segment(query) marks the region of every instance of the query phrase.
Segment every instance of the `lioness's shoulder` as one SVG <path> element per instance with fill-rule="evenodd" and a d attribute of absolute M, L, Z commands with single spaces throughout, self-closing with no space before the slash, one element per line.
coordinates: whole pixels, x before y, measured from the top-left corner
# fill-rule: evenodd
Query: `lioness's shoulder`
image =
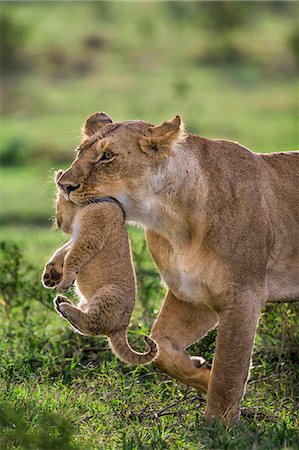
<path fill-rule="evenodd" d="M 261 163 L 260 156 L 237 142 L 220 139 L 210 139 L 201 137 L 194 135 L 189 135 L 185 141 L 186 148 L 189 148 L 192 153 L 198 160 L 201 168 L 209 170 L 223 171 L 227 172 L 241 170 L 246 166 L 258 167 Z"/>
<path fill-rule="evenodd" d="M 251 157 L 257 155 L 246 147 L 235 141 L 228 140 L 222 139 L 211 139 L 191 134 L 186 136 L 185 143 L 186 146 L 196 153 L 200 152 L 203 156 L 218 157 L 225 157 L 231 155 L 237 157 L 241 155 Z"/>

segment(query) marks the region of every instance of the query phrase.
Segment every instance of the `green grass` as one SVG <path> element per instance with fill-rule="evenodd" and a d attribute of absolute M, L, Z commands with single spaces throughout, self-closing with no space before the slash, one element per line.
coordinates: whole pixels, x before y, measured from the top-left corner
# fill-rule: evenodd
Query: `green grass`
<path fill-rule="evenodd" d="M 250 379 L 243 405 L 248 409 L 235 430 L 227 430 L 219 424 L 208 427 L 201 421 L 206 400 L 153 368 L 129 367 L 117 360 L 109 350 L 105 338 L 80 337 L 55 313 L 52 303 L 55 293 L 42 288 L 40 278 L 44 263 L 67 238 L 51 227 L 54 210 L 54 170 L 68 167 L 80 138 L 80 128 L 86 116 L 97 110 L 105 110 L 116 120 L 139 118 L 156 124 L 179 113 L 186 123 L 187 130 L 208 137 L 233 139 L 258 152 L 295 149 L 298 145 L 298 90 L 296 58 L 288 42 L 296 26 L 296 2 L 223 2 L 218 4 L 209 2 L 6 2 L 1 4 L 0 19 L 4 15 L 10 19 L 10 40 L 0 40 L 12 67 L 1 75 L 2 93 L 0 195 L 1 208 L 0 251 L 0 343 L 0 448 L 7 450 L 102 449 L 145 450 L 160 449 L 227 449 L 250 450 L 297 449 L 299 444 L 298 389 L 298 305 L 267 306 L 259 324 Z M 138 298 L 128 338 L 136 349 L 143 349 L 142 334 L 148 333 L 160 306 L 165 291 L 146 248 L 142 230 L 129 228 L 138 283 Z M 191 347 L 190 352 L 212 361 L 216 334 L 212 332 L 205 339 Z"/>
<path fill-rule="evenodd" d="M 9 391 L 5 401 L 4 434 L 0 440 L 22 445 L 18 448 L 67 449 L 168 449 L 202 449 L 206 448 L 243 449 L 251 449 L 255 441 L 262 448 L 271 450 L 275 448 L 297 448 L 296 432 L 284 423 L 270 423 L 265 421 L 256 427 L 242 419 L 238 431 L 228 431 L 217 425 L 213 427 L 202 427 L 200 419 L 203 400 L 195 394 L 189 393 L 184 397 L 184 392 L 171 384 L 160 387 L 161 380 L 158 375 L 139 371 L 125 373 L 116 369 L 114 363 L 106 364 L 106 374 L 99 373 L 96 382 L 90 376 L 86 387 L 84 382 L 72 389 L 66 389 L 64 385 L 58 385 L 43 387 L 29 383 L 22 384 Z M 13 417 L 10 423 L 17 423 L 14 434 L 8 432 L 9 412 Z M 34 393 L 37 402 L 32 403 L 30 392 Z M 146 414 L 144 403 L 139 401 L 146 396 Z M 176 395 L 176 405 L 170 400 Z M 142 388 L 136 387 L 136 383 L 142 383 Z M 28 428 L 28 423 L 35 423 Z"/>
<path fill-rule="evenodd" d="M 247 415 L 242 417 L 236 430 L 227 430 L 219 424 L 208 427 L 203 424 L 202 417 L 205 405 L 205 399 L 151 367 L 130 368 L 116 359 L 109 350 L 105 338 L 84 337 L 77 334 L 55 312 L 51 302 L 55 294 L 43 289 L 38 282 L 35 267 L 30 265 L 16 248 L 7 244 L 1 248 L 1 285 L 2 299 L 0 303 L 1 330 L 0 407 L 0 423 L 1 427 L 0 448 L 41 449 L 119 449 L 183 448 L 188 449 L 251 449 L 256 441 L 259 449 L 297 448 L 299 419 L 296 407 L 296 380 L 299 364 L 296 348 L 299 338 L 295 315 L 296 309 L 287 305 L 267 307 L 267 314 L 262 316 L 256 341 L 252 373 L 243 405 L 247 406 Z M 140 325 L 137 309 L 132 320 L 132 329 L 128 336 L 134 348 L 140 348 L 141 334 L 148 332 L 154 314 L 147 304 L 148 325 Z M 210 361 L 214 347 L 214 335 L 210 335 L 190 349 L 192 354 L 202 354 Z M 142 289 L 143 294 L 155 296 L 150 290 Z M 140 257 L 138 246 L 134 249 Z"/>

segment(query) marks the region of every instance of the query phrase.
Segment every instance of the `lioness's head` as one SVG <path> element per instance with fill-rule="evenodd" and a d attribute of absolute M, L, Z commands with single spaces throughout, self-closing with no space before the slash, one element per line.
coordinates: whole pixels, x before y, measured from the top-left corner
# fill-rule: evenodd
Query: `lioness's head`
<path fill-rule="evenodd" d="M 154 126 L 142 121 L 113 122 L 109 115 L 102 113 L 96 113 L 88 117 L 83 127 L 83 139 L 77 150 L 76 158 L 68 170 L 61 173 L 57 180 L 58 186 L 67 198 L 79 205 L 87 204 L 90 198 L 96 197 L 111 196 L 121 199 L 122 194 L 130 195 L 139 190 L 146 188 L 146 184 L 155 169 L 166 161 L 171 154 L 174 143 L 181 139 L 183 134 L 183 127 L 179 116 L 158 126 Z"/>
<path fill-rule="evenodd" d="M 70 235 L 72 231 L 72 227 L 76 213 L 81 208 L 70 201 L 66 199 L 62 192 L 58 191 L 56 199 L 56 209 L 55 218 L 56 226 L 66 233 Z M 62 176 L 63 171 L 58 171 L 56 175 L 56 184 L 58 179 Z"/>

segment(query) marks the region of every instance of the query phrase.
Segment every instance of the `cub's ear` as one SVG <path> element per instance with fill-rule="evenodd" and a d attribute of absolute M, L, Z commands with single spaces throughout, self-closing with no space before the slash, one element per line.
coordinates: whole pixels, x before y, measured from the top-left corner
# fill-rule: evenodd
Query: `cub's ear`
<path fill-rule="evenodd" d="M 103 112 L 96 112 L 88 117 L 85 122 L 82 129 L 83 133 L 87 136 L 91 136 L 92 135 L 98 131 L 104 126 L 113 122 L 112 118 L 110 116 Z"/>
<path fill-rule="evenodd" d="M 177 115 L 172 119 L 163 123 L 160 125 L 152 127 L 151 126 L 149 130 L 151 134 L 150 136 L 143 137 L 139 140 L 139 144 L 142 151 L 154 157 L 158 160 L 162 160 L 167 158 L 171 154 L 172 145 L 182 139 L 184 135 L 184 127 L 181 121 L 180 116 Z"/>

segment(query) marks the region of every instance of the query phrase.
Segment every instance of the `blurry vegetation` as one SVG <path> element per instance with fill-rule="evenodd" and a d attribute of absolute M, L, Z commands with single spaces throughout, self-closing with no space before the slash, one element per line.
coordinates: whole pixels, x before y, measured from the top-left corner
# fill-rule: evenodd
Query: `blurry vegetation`
<path fill-rule="evenodd" d="M 204 62 L 208 64 L 223 65 L 232 64 L 234 65 L 243 61 L 246 62 L 248 56 L 240 46 L 235 38 L 235 31 L 251 23 L 251 18 L 252 14 L 257 13 L 253 6 L 249 8 L 247 2 L 224 2 L 215 1 L 211 2 L 206 2 L 202 5 L 203 9 L 205 23 L 210 33 L 210 37 L 208 44 L 204 53 L 200 59 L 200 62 Z"/>
<path fill-rule="evenodd" d="M 0 446 L 3 449 L 17 448 L 21 450 L 34 450 L 38 449 L 43 450 L 75 450 L 80 448 L 72 442 L 73 426 L 64 416 L 58 413 L 54 414 L 50 412 L 50 409 L 46 410 L 38 407 L 29 398 L 21 405 L 15 402 L 1 399 L 0 402 L 0 425 L 1 429 Z M 35 418 L 35 424 L 32 423 L 32 418 Z"/>
<path fill-rule="evenodd" d="M 28 30 L 24 27 L 22 23 L 15 21 L 14 17 L 8 13 L 0 13 L 0 34 L 1 50 L 0 57 L 1 71 L 9 74 L 18 70 L 19 70 L 25 66 L 24 56 L 22 52 L 25 43 Z"/>
<path fill-rule="evenodd" d="M 40 282 L 43 265 L 57 247 L 66 240 L 60 232 L 51 230 L 54 192 L 53 169 L 66 168 L 73 158 L 73 151 L 80 139 L 80 128 L 85 117 L 94 111 L 105 110 L 116 120 L 140 118 L 152 123 L 158 123 L 178 113 L 182 115 L 188 131 L 212 138 L 219 137 L 237 140 L 256 151 L 292 150 L 298 146 L 298 27 L 296 2 L 88 2 L 2 2 L 0 11 L 1 47 L 1 119 L 0 142 L 1 178 L 0 315 L 1 325 L 0 388 L 0 447 L 4 449 L 125 449 L 180 448 L 277 449 L 298 447 L 298 413 L 295 402 L 298 397 L 298 305 L 268 305 L 262 315 L 256 340 L 252 372 L 244 404 L 249 411 L 236 430 L 226 430 L 219 425 L 203 428 L 201 420 L 205 402 L 199 395 L 150 367 L 130 368 L 116 360 L 109 350 L 106 339 L 81 336 L 55 313 L 52 303 L 55 293 L 43 289 Z M 138 282 L 138 301 L 133 315 L 129 338 L 134 348 L 144 350 L 141 334 L 148 333 L 161 303 L 165 290 L 145 244 L 142 230 L 129 228 Z M 191 347 L 192 355 L 202 354 L 210 363 L 214 354 L 216 332 L 212 331 L 205 339 Z"/>
<path fill-rule="evenodd" d="M 289 44 L 294 56 L 297 66 L 299 66 L 299 29 L 297 26 L 293 31 L 291 35 L 290 34 Z"/>
<path fill-rule="evenodd" d="M 79 130 L 85 116 L 96 110 L 106 110 L 117 120 L 141 118 L 155 124 L 180 112 L 191 131 L 210 137 L 220 137 L 238 140 L 257 151 L 296 148 L 297 124 L 293 118 L 296 106 L 296 75 L 298 55 L 296 36 L 297 22 L 296 18 L 297 6 L 295 2 L 226 2 L 90 2 L 56 3 L 46 2 L 2 3 L 0 15 L 1 28 L 2 115 L 0 158 L 5 165 L 39 162 L 60 164 L 69 161 L 80 136 Z"/>

